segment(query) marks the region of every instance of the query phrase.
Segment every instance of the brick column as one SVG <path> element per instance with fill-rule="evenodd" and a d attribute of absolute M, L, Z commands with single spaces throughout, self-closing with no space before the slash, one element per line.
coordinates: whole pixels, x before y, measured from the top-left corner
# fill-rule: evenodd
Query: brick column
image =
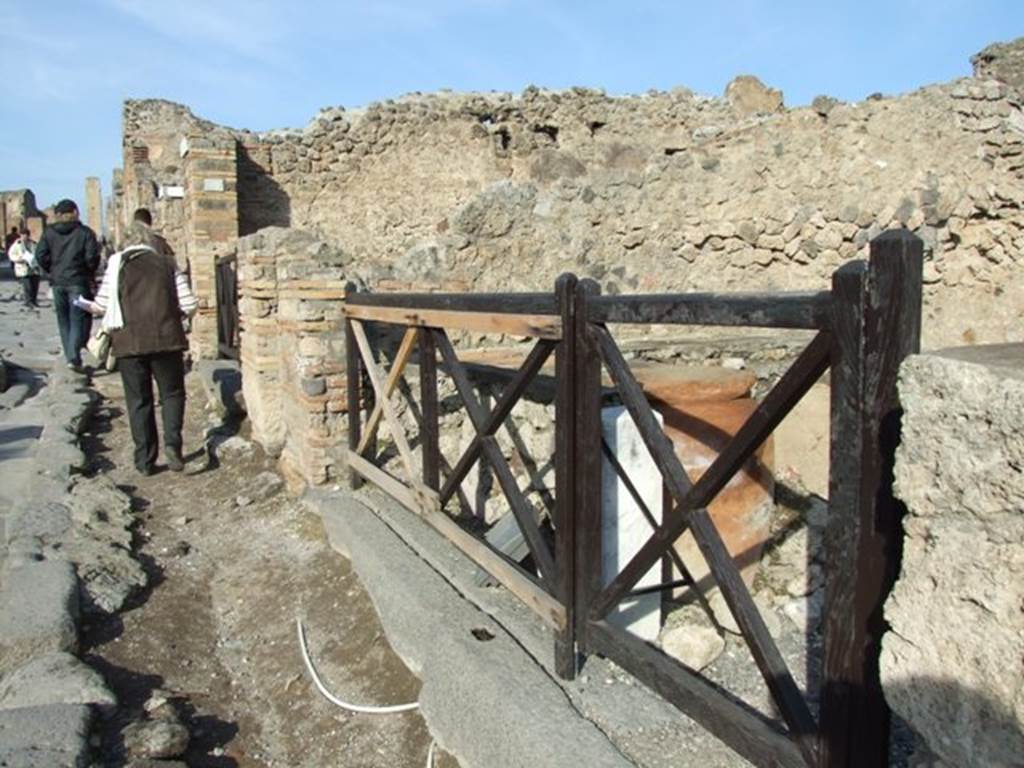
<path fill-rule="evenodd" d="M 87 177 L 85 181 L 85 222 L 96 234 L 100 238 L 103 234 L 102 201 L 102 196 L 100 180 L 98 177 Z"/>
<path fill-rule="evenodd" d="M 112 170 L 112 185 L 110 203 L 107 213 L 108 236 L 116 249 L 120 247 L 124 226 L 124 172 L 120 167 Z"/>
<path fill-rule="evenodd" d="M 233 140 L 189 137 L 184 160 L 185 176 L 185 197 L 188 210 L 186 218 L 186 251 L 190 270 L 192 287 L 199 300 L 199 309 L 193 320 L 190 350 L 195 358 L 216 358 L 218 352 L 216 280 L 216 260 L 219 254 L 224 253 L 238 236 L 238 213 L 236 183 L 236 145 Z"/>
<path fill-rule="evenodd" d="M 345 291 L 344 254 L 328 247 L 303 230 L 268 227 L 237 241 L 241 326 L 241 355 L 243 391 L 254 438 L 272 455 L 279 457 L 279 467 L 294 492 L 306 485 L 323 484 L 339 477 L 344 464 L 346 388 L 342 301 Z"/>
<path fill-rule="evenodd" d="M 237 261 L 241 331 L 240 336 L 240 360 L 242 368 L 242 386 L 253 437 L 270 455 L 279 456 L 285 444 L 288 431 L 282 417 L 279 346 L 281 341 L 278 329 L 277 262 L 276 248 L 264 248 L 264 240 L 260 234 L 238 239 Z"/>

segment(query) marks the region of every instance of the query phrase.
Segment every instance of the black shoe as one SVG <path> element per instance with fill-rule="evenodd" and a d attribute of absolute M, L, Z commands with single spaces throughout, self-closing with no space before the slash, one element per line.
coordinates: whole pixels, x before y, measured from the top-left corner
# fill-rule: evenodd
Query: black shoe
<path fill-rule="evenodd" d="M 142 466 L 137 466 L 136 468 L 139 474 L 146 476 L 152 476 L 155 472 L 155 468 L 151 465 L 144 465 Z"/>
<path fill-rule="evenodd" d="M 174 472 L 181 472 L 184 468 L 184 461 L 179 450 L 167 449 L 165 451 L 168 469 Z"/>

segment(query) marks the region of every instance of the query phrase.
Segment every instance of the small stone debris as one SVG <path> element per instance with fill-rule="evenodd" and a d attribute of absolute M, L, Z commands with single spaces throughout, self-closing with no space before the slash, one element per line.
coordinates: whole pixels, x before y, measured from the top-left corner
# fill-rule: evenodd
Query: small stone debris
<path fill-rule="evenodd" d="M 662 647 L 665 652 L 692 669 L 701 671 L 715 661 L 725 648 L 725 640 L 719 633 L 709 626 L 684 625 L 670 629 L 663 636 Z"/>
<path fill-rule="evenodd" d="M 256 451 L 256 446 L 250 441 L 238 435 L 234 435 L 219 440 L 216 434 L 211 440 L 211 447 L 215 455 L 222 460 L 229 460 L 248 459 L 255 455 Z"/>
<path fill-rule="evenodd" d="M 189 742 L 189 733 L 186 727 L 175 719 L 159 719 L 135 722 L 125 728 L 122 732 L 123 741 L 127 755 L 132 758 L 173 758 L 181 756 L 187 750 Z"/>
<path fill-rule="evenodd" d="M 266 471 L 261 473 L 254 478 L 250 489 L 250 493 L 254 502 L 266 500 L 280 492 L 284 487 L 284 481 L 274 472 Z"/>

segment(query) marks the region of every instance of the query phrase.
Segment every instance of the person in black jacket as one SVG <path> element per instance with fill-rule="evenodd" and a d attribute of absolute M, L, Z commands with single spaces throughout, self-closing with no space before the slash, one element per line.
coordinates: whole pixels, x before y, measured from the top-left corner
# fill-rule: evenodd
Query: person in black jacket
<path fill-rule="evenodd" d="M 99 264 L 100 256 L 97 239 L 94 232 L 80 222 L 78 208 L 73 201 L 64 198 L 54 206 L 55 224 L 46 227 L 36 249 L 36 262 L 49 275 L 62 346 L 68 367 L 77 370 L 81 369 L 81 350 L 85 344 L 91 328 L 91 314 L 73 304 L 74 300 L 80 296 L 91 300 L 94 276 Z"/>

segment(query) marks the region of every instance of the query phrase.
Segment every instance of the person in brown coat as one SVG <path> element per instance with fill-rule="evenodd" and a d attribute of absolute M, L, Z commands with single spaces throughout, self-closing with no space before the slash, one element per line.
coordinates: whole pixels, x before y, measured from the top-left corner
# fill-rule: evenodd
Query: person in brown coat
<path fill-rule="evenodd" d="M 116 357 L 124 388 L 132 435 L 135 446 L 134 461 L 139 472 L 146 475 L 153 474 L 158 453 L 158 440 L 153 397 L 153 379 L 159 389 L 165 457 L 169 470 L 180 471 L 184 468 L 181 434 L 185 409 L 184 351 L 189 347 L 182 321 L 196 311 L 198 303 L 172 257 L 163 252 L 149 228 L 140 222 L 133 222 L 126 235 L 123 250 L 111 255 L 94 303 L 96 312 L 103 314 L 103 326 L 111 335 L 111 351 Z"/>

